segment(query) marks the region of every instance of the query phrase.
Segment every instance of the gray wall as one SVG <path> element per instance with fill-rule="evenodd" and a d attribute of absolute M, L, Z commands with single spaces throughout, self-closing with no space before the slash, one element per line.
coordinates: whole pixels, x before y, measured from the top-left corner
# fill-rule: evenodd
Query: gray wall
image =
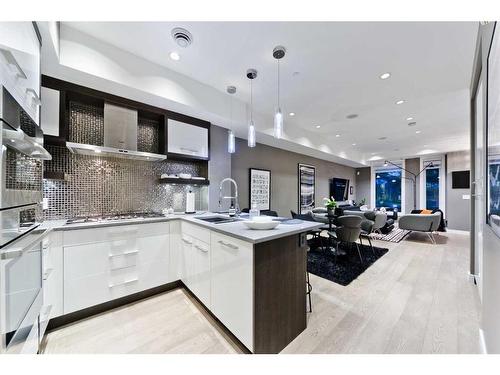
<path fill-rule="evenodd" d="M 298 201 L 298 163 L 310 164 L 316 167 L 316 206 L 322 206 L 324 197 L 329 195 L 329 185 L 328 180 L 333 177 L 346 178 L 353 184 L 356 180 L 356 174 L 354 168 L 287 151 L 269 146 L 260 144 L 253 148 L 248 148 L 245 140 L 237 139 L 236 146 L 236 153 L 232 155 L 231 174 L 238 184 L 239 194 L 239 202 L 241 209 L 249 206 L 249 168 L 259 168 L 271 170 L 271 209 L 278 211 L 278 215 L 290 216 L 290 210 L 297 211 Z M 355 189 L 353 194 L 348 199 L 355 199 Z"/>
<path fill-rule="evenodd" d="M 221 180 L 227 177 L 231 177 L 231 157 L 227 150 L 227 129 L 212 125 L 210 138 L 210 157 L 208 173 L 210 182 L 209 191 L 209 211 L 218 211 L 219 209 L 218 203 L 219 193 L 219 187 Z M 222 209 L 227 209 L 229 206 L 229 202 L 224 202 Z"/>
<path fill-rule="evenodd" d="M 405 203 L 406 213 L 410 213 L 414 208 L 414 203 L 418 210 L 426 207 L 419 207 L 420 176 L 418 176 L 416 180 L 416 185 L 414 186 L 412 181 L 405 179 L 401 182 L 405 184 Z M 410 159 L 405 159 L 405 168 L 416 175 L 418 175 L 420 168 L 420 158 L 414 158 Z M 414 202 L 414 189 L 416 189 L 416 201 Z M 408 174 L 410 178 L 414 177 Z"/>
<path fill-rule="evenodd" d="M 372 206 L 371 197 L 371 167 L 366 167 L 364 168 L 360 168 L 356 169 L 356 186 L 355 184 L 356 192 L 356 199 L 359 203 L 363 198 L 366 199 L 366 204 L 371 207 Z"/>
<path fill-rule="evenodd" d="M 457 171 L 470 170 L 470 151 L 460 151 L 458 152 L 452 152 L 447 154 L 446 185 L 446 217 L 448 221 L 448 228 L 451 229 L 470 231 L 470 217 L 471 213 L 470 204 L 470 199 L 463 199 L 464 194 L 470 196 L 470 189 L 452 189 L 452 172 Z"/>

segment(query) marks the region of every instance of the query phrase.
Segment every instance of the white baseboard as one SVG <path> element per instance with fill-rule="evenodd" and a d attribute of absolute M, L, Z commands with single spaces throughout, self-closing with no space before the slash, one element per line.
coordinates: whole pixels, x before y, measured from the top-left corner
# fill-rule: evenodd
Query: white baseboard
<path fill-rule="evenodd" d="M 466 230 L 462 230 L 452 229 L 446 228 L 447 232 L 452 233 L 463 234 L 465 234 L 469 235 L 470 233 L 471 232 Z M 446 233 L 445 231 L 444 233 Z"/>
<path fill-rule="evenodd" d="M 480 346 L 481 354 L 488 354 L 487 348 L 484 336 L 484 331 L 481 329 L 479 329 L 479 337 L 480 343 L 479 341 Z"/>

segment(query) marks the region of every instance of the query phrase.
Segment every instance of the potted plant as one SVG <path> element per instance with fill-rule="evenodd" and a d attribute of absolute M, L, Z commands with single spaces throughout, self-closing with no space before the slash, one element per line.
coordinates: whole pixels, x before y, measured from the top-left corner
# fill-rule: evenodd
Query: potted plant
<path fill-rule="evenodd" d="M 328 212 L 328 216 L 329 215 L 333 216 L 336 208 L 337 207 L 337 203 L 333 197 L 333 196 L 329 198 L 324 198 L 325 206 Z"/>

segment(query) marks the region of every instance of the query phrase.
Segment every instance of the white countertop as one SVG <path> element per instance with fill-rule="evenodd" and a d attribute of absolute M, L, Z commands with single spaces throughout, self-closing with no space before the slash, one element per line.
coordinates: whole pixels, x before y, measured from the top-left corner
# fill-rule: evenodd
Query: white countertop
<path fill-rule="evenodd" d="M 161 222 L 176 220 L 183 220 L 209 229 L 230 236 L 252 243 L 261 243 L 276 239 L 309 231 L 325 225 L 320 222 L 314 222 L 295 220 L 290 223 L 280 223 L 275 229 L 269 230 L 253 230 L 246 227 L 242 221 L 215 224 L 196 219 L 200 217 L 208 217 L 219 216 L 226 217 L 228 216 L 214 213 L 204 213 L 202 214 L 173 214 L 158 218 L 136 219 L 129 219 L 86 223 L 82 223 L 66 225 L 64 220 L 45 221 L 41 226 L 56 230 L 70 230 L 85 229 L 109 226 L 128 225 L 135 224 Z"/>

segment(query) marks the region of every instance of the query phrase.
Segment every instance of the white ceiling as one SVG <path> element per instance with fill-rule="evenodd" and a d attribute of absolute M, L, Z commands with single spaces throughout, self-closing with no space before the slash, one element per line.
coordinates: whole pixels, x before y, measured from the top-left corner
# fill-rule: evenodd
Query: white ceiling
<path fill-rule="evenodd" d="M 463 150 L 469 147 L 468 123 L 469 119 L 469 88 L 478 23 L 466 22 L 229 22 L 71 22 L 66 24 L 96 38 L 148 60 L 190 77 L 224 92 L 227 85 L 235 85 L 238 90 L 236 95 L 241 101 L 249 102 L 249 83 L 245 76 L 247 68 L 256 68 L 260 74 L 254 82 L 254 111 L 264 116 L 266 124 L 256 124 L 258 130 L 269 133 L 272 123 L 272 114 L 276 104 L 277 67 L 271 53 L 274 46 L 283 44 L 287 49 L 287 54 L 281 63 L 281 106 L 285 113 L 296 112 L 294 117 L 285 116 L 285 130 L 296 135 L 303 133 L 307 138 L 304 144 L 327 145 L 330 149 L 346 154 L 357 149 L 358 163 L 378 158 L 399 158 L 427 153 Z M 170 37 L 171 28 L 179 26 L 184 27 L 193 34 L 194 43 L 186 49 L 179 48 Z M 178 51 L 182 60 L 174 61 L 169 58 L 170 51 Z M 406 118 L 412 116 L 417 123 L 415 127 L 408 127 Z M 385 72 L 391 72 L 391 77 L 384 81 L 378 77 Z M 346 116 L 354 113 L 360 116 L 349 121 Z M 405 99 L 405 104 L 395 105 L 397 99 Z"/>

